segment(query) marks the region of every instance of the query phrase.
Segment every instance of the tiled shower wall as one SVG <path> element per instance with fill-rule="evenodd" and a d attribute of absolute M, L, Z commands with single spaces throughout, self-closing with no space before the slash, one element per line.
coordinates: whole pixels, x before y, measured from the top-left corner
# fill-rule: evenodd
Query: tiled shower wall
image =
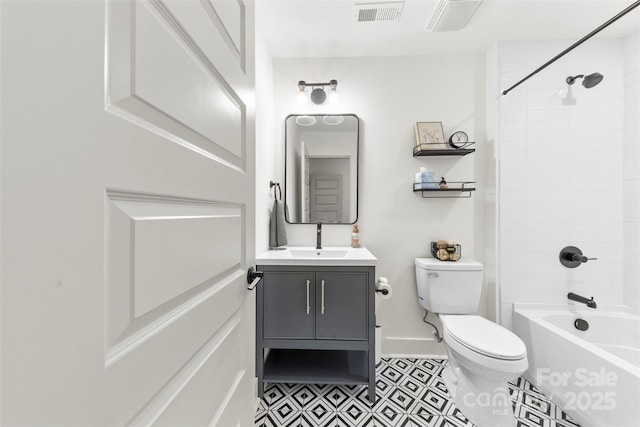
<path fill-rule="evenodd" d="M 625 39 L 624 46 L 625 61 L 624 68 L 624 111 L 625 117 L 624 130 L 623 209 L 624 258 L 624 280 L 623 303 L 640 310 L 640 118 L 640 31 Z"/>
<path fill-rule="evenodd" d="M 624 198 L 638 189 L 637 154 L 635 166 L 627 165 L 636 176 L 624 175 L 625 133 L 625 47 L 625 40 L 594 40 L 587 42 L 500 99 L 498 204 L 499 208 L 499 277 L 501 297 L 501 323 L 510 326 L 512 304 L 516 302 L 565 304 L 567 291 L 595 298 L 599 305 L 619 304 L 623 303 L 625 253 L 631 249 L 625 240 L 627 228 L 638 228 L 638 202 L 634 204 L 636 210 L 634 220 Z M 503 42 L 499 47 L 500 87 L 507 88 L 563 50 L 572 42 Z M 598 72 L 604 75 L 604 80 L 596 87 L 586 90 L 579 81 L 570 88 L 576 105 L 562 105 L 569 87 L 565 82 L 566 76 Z M 560 250 L 567 245 L 578 246 L 587 256 L 599 258 L 575 269 L 566 269 L 558 260 Z M 635 136 L 628 135 L 637 149 L 638 137 L 637 128 Z M 637 231 L 633 246 L 637 253 Z"/>

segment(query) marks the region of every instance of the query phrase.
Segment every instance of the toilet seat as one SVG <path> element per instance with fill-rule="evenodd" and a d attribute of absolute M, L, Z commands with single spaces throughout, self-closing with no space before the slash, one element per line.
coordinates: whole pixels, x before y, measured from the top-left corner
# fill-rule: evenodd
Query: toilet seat
<path fill-rule="evenodd" d="M 523 341 L 519 337 L 509 330 L 480 316 L 474 315 L 448 315 L 441 316 L 445 331 L 445 337 L 450 337 L 449 344 L 453 344 L 451 340 L 471 351 L 492 358 L 507 361 L 514 361 L 521 360 L 526 358 L 526 347 Z"/>

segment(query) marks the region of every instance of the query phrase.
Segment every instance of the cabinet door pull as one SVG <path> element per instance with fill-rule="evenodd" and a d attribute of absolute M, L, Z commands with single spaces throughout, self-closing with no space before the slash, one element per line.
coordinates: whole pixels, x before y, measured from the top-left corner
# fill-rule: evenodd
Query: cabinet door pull
<path fill-rule="evenodd" d="M 324 315 L 325 309 L 325 282 L 323 279 L 321 282 L 321 314 Z"/>
<path fill-rule="evenodd" d="M 306 283 L 306 310 L 307 316 L 310 312 L 310 280 L 307 280 Z"/>

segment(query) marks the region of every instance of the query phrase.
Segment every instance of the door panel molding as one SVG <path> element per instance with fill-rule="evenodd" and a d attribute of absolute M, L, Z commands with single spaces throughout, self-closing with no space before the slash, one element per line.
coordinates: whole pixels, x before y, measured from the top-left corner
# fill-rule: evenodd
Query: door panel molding
<path fill-rule="evenodd" d="M 105 110 L 125 120 L 225 165 L 241 171 L 246 170 L 246 105 L 217 67 L 213 63 L 212 52 L 205 53 L 163 2 L 157 1 L 139 1 L 135 2 L 111 1 L 107 3 L 107 26 Z M 213 26 L 218 33 L 218 28 L 207 19 L 209 35 Z M 172 3 L 172 8 L 178 8 L 181 2 Z M 193 5 L 189 2 L 182 2 L 184 7 Z M 231 55 L 226 47 L 224 52 Z"/>
<path fill-rule="evenodd" d="M 236 2 L 216 2 L 215 4 L 210 0 L 200 0 L 209 17 L 218 30 L 229 49 L 239 61 L 240 68 L 245 72 L 246 62 L 246 47 L 245 34 L 246 30 L 245 11 L 245 6 L 243 1 L 239 0 Z"/>
<path fill-rule="evenodd" d="M 195 405 L 202 410 L 200 416 L 203 425 L 224 407 L 223 398 L 230 393 L 237 387 L 238 375 L 242 376 L 245 372 L 239 362 L 235 362 L 236 366 L 226 366 L 224 370 L 220 370 L 220 359 L 225 354 L 236 354 L 242 351 L 241 329 L 241 316 L 237 311 L 161 388 L 126 425 L 138 426 L 156 423 L 163 425 L 181 425 L 180 410 L 176 410 L 173 406 L 180 407 L 180 400 L 185 399 L 202 401 L 202 405 Z M 209 379 L 212 372 L 222 374 L 215 377 L 220 386 L 217 394 L 210 391 L 209 397 L 202 392 L 203 388 L 196 383 Z M 218 408 L 214 405 L 218 402 Z"/>
<path fill-rule="evenodd" d="M 206 200 L 139 194 L 107 189 L 105 205 L 105 293 L 106 299 L 105 316 L 106 366 L 111 365 L 191 310 L 197 309 L 215 294 L 235 294 L 234 286 L 243 278 L 243 249 L 242 244 L 244 209 L 239 205 Z M 148 228 L 148 223 L 160 223 L 163 229 L 156 227 Z M 186 236 L 189 246 L 179 239 Z M 218 307 L 218 311 L 227 313 L 228 309 Z M 182 255 L 182 260 L 173 261 Z M 187 270 L 196 270 L 195 275 Z"/>
<path fill-rule="evenodd" d="M 2 133 L 3 187 L 1 195 L 4 224 L 11 224 L 1 236 L 3 273 L 1 342 L 3 371 L 0 399 L 0 425 L 50 425 L 111 426 L 155 420 L 154 424 L 189 425 L 252 425 L 255 406 L 254 357 L 255 335 L 254 294 L 247 290 L 246 273 L 254 258 L 255 200 L 254 1 L 246 1 L 246 73 L 198 0 L 0 1 L 2 71 L 0 81 L 3 89 Z M 205 87 L 205 101 L 214 102 L 218 95 L 230 112 L 198 113 L 203 94 L 198 88 Z M 167 101 L 162 93 L 166 85 L 169 94 L 183 97 Z M 220 15 L 232 35 L 231 23 L 234 18 Z"/>

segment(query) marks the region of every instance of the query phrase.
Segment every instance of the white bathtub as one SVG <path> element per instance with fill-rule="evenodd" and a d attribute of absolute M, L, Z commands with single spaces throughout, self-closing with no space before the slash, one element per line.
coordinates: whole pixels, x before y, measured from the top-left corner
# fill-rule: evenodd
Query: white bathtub
<path fill-rule="evenodd" d="M 640 427 L 640 316 L 627 310 L 602 308 L 593 309 L 571 305 L 514 304 L 513 331 L 526 343 L 530 367 L 524 376 L 583 427 Z M 577 330 L 573 323 L 579 318 L 588 321 L 589 327 L 586 331 Z"/>

